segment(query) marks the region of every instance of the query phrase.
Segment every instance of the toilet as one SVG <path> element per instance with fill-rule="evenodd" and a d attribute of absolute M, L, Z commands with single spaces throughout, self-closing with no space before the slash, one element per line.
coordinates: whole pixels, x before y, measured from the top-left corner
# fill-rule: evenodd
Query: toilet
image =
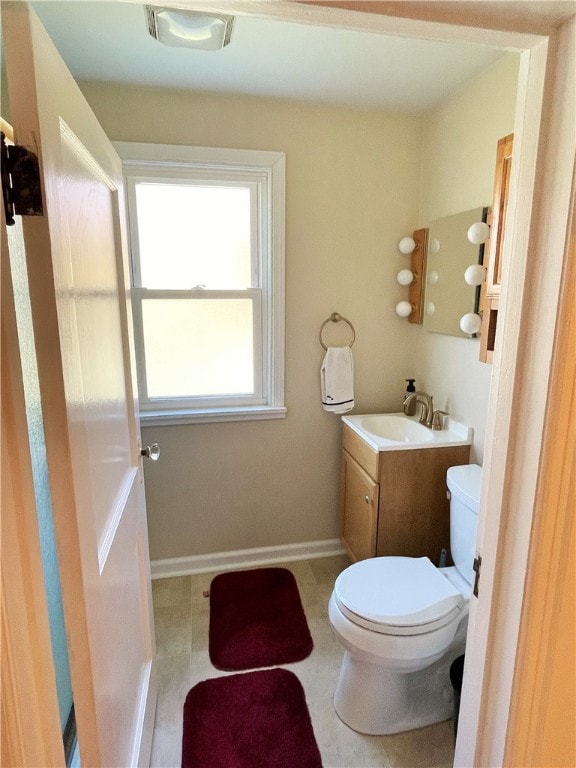
<path fill-rule="evenodd" d="M 448 468 L 447 475 L 450 503 L 450 536 L 453 567 L 436 567 L 427 557 L 374 557 L 354 563 L 338 576 L 329 603 L 329 617 L 333 632 L 344 648 L 344 655 L 334 696 L 334 707 L 341 720 L 354 730 L 365 734 L 384 735 L 415 729 L 451 718 L 453 714 L 453 693 L 449 676 L 450 663 L 464 652 L 468 619 L 468 606 L 472 590 L 474 557 L 481 481 L 481 467 L 473 464 Z"/>

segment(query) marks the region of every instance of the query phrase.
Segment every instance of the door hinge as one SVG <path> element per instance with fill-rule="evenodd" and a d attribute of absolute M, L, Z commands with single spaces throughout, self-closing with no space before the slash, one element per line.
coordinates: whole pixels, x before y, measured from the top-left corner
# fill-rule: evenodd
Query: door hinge
<path fill-rule="evenodd" d="M 1 132 L 1 176 L 3 199 L 6 218 L 6 224 L 11 226 L 15 224 L 14 215 L 28 215 L 39 216 L 44 214 L 43 206 L 38 158 L 33 152 L 23 146 L 6 144 L 5 134 Z"/>
<path fill-rule="evenodd" d="M 478 554 L 475 558 L 473 562 L 473 569 L 475 573 L 475 576 L 473 588 L 473 595 L 478 598 L 479 584 L 480 576 L 482 559 L 481 555 Z"/>

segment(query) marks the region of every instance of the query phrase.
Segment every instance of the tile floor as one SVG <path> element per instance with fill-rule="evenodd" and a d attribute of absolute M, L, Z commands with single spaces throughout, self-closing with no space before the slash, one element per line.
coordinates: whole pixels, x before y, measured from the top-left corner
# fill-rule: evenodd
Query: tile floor
<path fill-rule="evenodd" d="M 415 731 L 391 736 L 367 736 L 356 733 L 341 722 L 333 710 L 332 699 L 342 656 L 341 648 L 332 635 L 327 614 L 327 604 L 336 576 L 348 563 L 347 557 L 342 556 L 278 564 L 291 570 L 296 578 L 314 643 L 314 649 L 310 657 L 298 663 L 283 665 L 298 676 L 304 688 L 316 737 L 325 768 L 450 768 L 453 763 L 453 723 L 449 721 Z M 154 580 L 153 593 L 159 677 L 159 694 L 153 741 L 151 767 L 156 768 L 180 767 L 181 761 L 182 706 L 188 690 L 199 681 L 227 674 L 214 668 L 208 659 L 209 600 L 202 596 L 216 573 Z"/>

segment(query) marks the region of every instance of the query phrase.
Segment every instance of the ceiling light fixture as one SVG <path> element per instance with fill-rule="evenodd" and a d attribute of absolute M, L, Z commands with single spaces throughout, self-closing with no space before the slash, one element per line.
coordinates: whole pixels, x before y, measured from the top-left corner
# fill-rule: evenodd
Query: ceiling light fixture
<path fill-rule="evenodd" d="M 206 50 L 218 50 L 226 46 L 230 41 L 234 16 L 209 14 L 196 11 L 163 8 L 145 5 L 149 34 L 159 41 L 169 46 L 188 47 Z"/>

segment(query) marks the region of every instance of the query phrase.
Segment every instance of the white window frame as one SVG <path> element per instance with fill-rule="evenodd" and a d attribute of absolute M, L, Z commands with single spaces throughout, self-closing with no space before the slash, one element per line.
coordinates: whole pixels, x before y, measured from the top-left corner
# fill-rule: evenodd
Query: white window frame
<path fill-rule="evenodd" d="M 140 421 L 144 425 L 283 418 L 287 414 L 284 402 L 284 323 L 285 301 L 284 295 L 285 211 L 285 154 L 281 152 L 213 148 L 122 142 L 114 142 L 115 147 L 122 160 L 126 192 L 132 271 L 132 299 L 140 401 Z M 209 183 L 223 183 L 227 180 L 245 183 L 257 197 L 258 221 L 254 240 L 259 251 L 258 257 L 251 262 L 259 268 L 258 288 L 226 292 L 205 289 L 177 291 L 180 298 L 212 298 L 241 296 L 252 299 L 254 312 L 255 394 L 248 398 L 218 398 L 152 399 L 148 397 L 145 380 L 141 299 L 165 295 L 178 300 L 173 291 L 143 289 L 138 284 L 137 234 L 130 225 L 130 207 L 135 205 L 134 192 L 135 184 L 141 181 L 183 183 L 188 179 L 197 180 L 201 177 Z"/>

